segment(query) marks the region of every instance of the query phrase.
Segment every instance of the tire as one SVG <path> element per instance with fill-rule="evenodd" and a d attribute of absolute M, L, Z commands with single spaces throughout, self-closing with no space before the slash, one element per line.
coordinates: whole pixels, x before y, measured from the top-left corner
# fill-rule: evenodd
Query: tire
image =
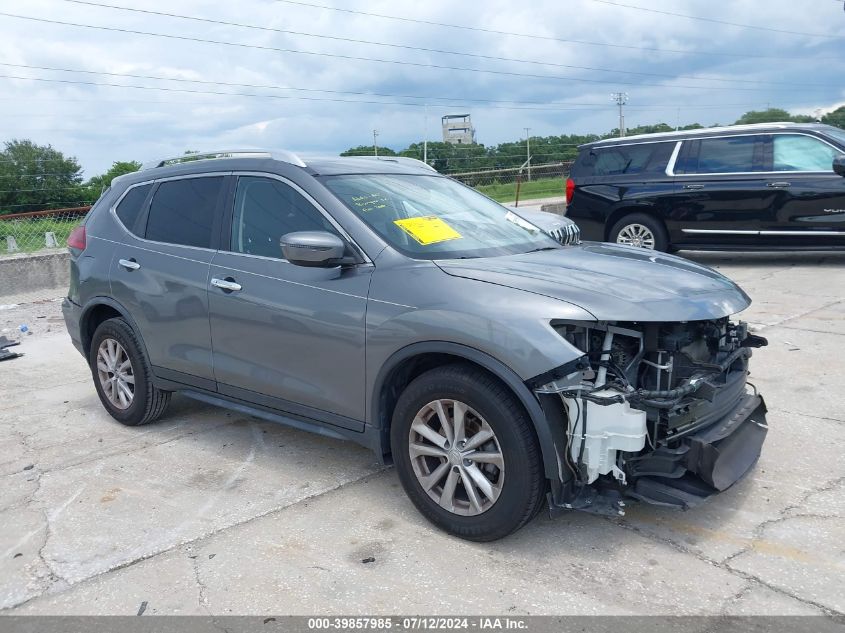
<path fill-rule="evenodd" d="M 631 245 L 663 252 L 667 252 L 670 246 L 666 230 L 662 222 L 650 215 L 642 213 L 635 213 L 624 216 L 612 227 L 609 234 L 609 242 Z M 637 241 L 643 239 L 642 243 Z"/>
<path fill-rule="evenodd" d="M 416 378 L 401 395 L 393 414 L 391 429 L 391 449 L 399 478 L 409 498 L 424 516 L 446 532 L 469 540 L 482 542 L 500 539 L 521 528 L 539 512 L 545 500 L 546 484 L 539 445 L 531 423 L 525 411 L 509 389 L 486 372 L 468 364 L 454 364 L 430 370 Z M 441 414 L 446 414 L 451 428 L 461 416 L 467 432 L 462 435 L 440 425 Z M 447 441 L 443 448 L 417 431 L 424 420 L 429 420 L 436 442 Z M 435 480 L 438 471 L 442 473 L 427 491 L 422 482 L 425 477 Z M 479 474 L 487 480 L 486 485 L 475 487 Z M 456 415 L 456 409 L 466 406 L 466 413 L 462 416 Z M 469 482 L 475 493 L 470 494 L 465 481 Z M 484 490 L 493 491 L 491 496 L 484 495 Z M 456 441 L 454 447 L 446 436 Z M 483 441 L 492 432 L 494 437 Z M 475 442 L 481 442 L 478 447 L 471 446 Z"/>
<path fill-rule="evenodd" d="M 120 318 L 113 318 L 100 323 L 93 336 L 88 358 L 96 390 L 105 409 L 115 420 L 127 426 L 138 426 L 152 422 L 160 417 L 170 400 L 171 392 L 160 390 L 153 385 L 151 367 L 143 351 L 136 334 L 126 321 Z"/>

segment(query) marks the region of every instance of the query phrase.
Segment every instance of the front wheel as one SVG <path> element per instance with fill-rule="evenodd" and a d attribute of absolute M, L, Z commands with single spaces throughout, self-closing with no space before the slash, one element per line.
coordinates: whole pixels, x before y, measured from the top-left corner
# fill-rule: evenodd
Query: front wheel
<path fill-rule="evenodd" d="M 650 215 L 639 213 L 634 213 L 624 217 L 612 227 L 609 236 L 609 241 L 621 244 L 666 252 L 669 247 L 668 235 L 662 223 Z"/>
<path fill-rule="evenodd" d="M 472 366 L 457 364 L 431 370 L 416 378 L 401 395 L 394 412 L 391 433 L 392 452 L 400 480 L 408 496 L 422 514 L 445 531 L 470 540 L 489 541 L 501 538 L 520 528 L 536 514 L 544 501 L 545 483 L 538 443 L 531 424 L 524 410 L 509 390 L 495 378 Z"/>

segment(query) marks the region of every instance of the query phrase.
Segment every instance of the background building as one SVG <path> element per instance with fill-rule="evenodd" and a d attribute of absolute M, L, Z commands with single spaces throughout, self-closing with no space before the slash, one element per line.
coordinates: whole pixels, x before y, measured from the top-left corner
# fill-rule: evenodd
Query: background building
<path fill-rule="evenodd" d="M 475 130 L 472 125 L 470 114 L 455 114 L 442 116 L 442 127 L 443 141 L 448 143 L 457 144 L 475 144 Z"/>

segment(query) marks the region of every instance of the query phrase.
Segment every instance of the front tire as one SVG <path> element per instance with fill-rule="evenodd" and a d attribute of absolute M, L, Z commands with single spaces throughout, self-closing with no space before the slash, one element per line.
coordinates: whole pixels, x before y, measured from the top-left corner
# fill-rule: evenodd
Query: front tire
<path fill-rule="evenodd" d="M 647 214 L 639 213 L 633 213 L 622 218 L 612 227 L 609 236 L 609 241 L 620 244 L 640 247 L 645 249 L 666 252 L 669 247 L 668 235 L 662 222 Z"/>
<path fill-rule="evenodd" d="M 105 409 L 117 421 L 128 426 L 137 426 L 152 422 L 159 418 L 169 402 L 172 393 L 155 388 L 152 379 L 152 371 L 135 333 L 126 321 L 120 318 L 112 318 L 101 323 L 94 332 L 89 353 L 89 362 L 96 390 Z"/>
<path fill-rule="evenodd" d="M 392 453 L 401 483 L 410 499 L 423 515 L 443 530 L 469 540 L 490 541 L 502 538 L 520 528 L 536 515 L 543 503 L 546 485 L 539 446 L 532 426 L 524 410 L 511 392 L 495 378 L 472 365 L 456 364 L 430 370 L 416 378 L 401 395 L 394 412 L 391 430 Z"/>

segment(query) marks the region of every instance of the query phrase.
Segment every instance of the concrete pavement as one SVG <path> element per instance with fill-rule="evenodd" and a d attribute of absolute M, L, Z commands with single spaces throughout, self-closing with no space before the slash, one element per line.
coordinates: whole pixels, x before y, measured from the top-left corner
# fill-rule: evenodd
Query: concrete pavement
<path fill-rule="evenodd" d="M 760 462 L 748 478 L 700 508 L 683 513 L 635 504 L 621 520 L 574 513 L 552 520 L 542 515 L 514 536 L 492 544 L 472 544 L 442 534 L 421 517 L 405 497 L 393 470 L 380 468 L 370 453 L 354 445 L 307 434 L 176 397 L 161 422 L 136 429 L 122 427 L 102 411 L 84 363 L 59 326 L 25 337 L 19 349 L 27 356 L 0 364 L 0 608 L 15 614 L 135 614 L 145 601 L 148 614 L 478 613 L 523 614 L 800 614 L 845 612 L 841 583 L 845 567 L 845 501 L 845 392 L 845 254 L 692 254 L 691 258 L 715 267 L 740 282 L 755 302 L 744 316 L 771 344 L 754 352 L 752 379 L 769 403 L 770 433 Z"/>

